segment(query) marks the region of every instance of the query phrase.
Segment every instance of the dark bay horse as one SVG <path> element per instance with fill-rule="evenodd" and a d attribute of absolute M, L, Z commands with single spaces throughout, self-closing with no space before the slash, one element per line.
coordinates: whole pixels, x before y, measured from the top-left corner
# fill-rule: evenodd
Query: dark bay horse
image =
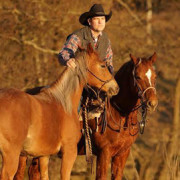
<path fill-rule="evenodd" d="M 137 58 L 131 55 L 131 60 L 124 64 L 115 75 L 115 78 L 120 88 L 119 93 L 111 98 L 110 104 L 107 105 L 107 127 L 105 132 L 101 134 L 102 125 L 101 123 L 102 119 L 99 119 L 99 127 L 97 132 L 96 124 L 94 120 L 87 121 L 92 130 L 92 136 L 93 154 L 97 155 L 97 159 L 96 180 L 103 180 L 107 179 L 107 174 L 108 166 L 111 160 L 112 175 L 111 175 L 112 179 L 121 180 L 123 175 L 123 170 L 132 145 L 136 139 L 139 131 L 139 123 L 137 117 L 138 108 L 141 104 L 143 100 L 143 102 L 149 110 L 155 110 L 158 102 L 157 97 L 155 86 L 156 74 L 152 64 L 156 61 L 156 55 L 155 53 L 149 58 Z M 38 159 L 34 159 L 35 166 L 30 165 L 30 180 L 34 179 L 39 180 L 38 175 Z M 83 135 L 78 145 L 78 155 L 84 155 L 85 153 Z M 21 170 L 21 165 L 19 169 L 19 175 Z"/>
<path fill-rule="evenodd" d="M 39 94 L 33 96 L 19 90 L 11 88 L 12 89 L 0 89 L 0 148 L 3 160 L 0 180 L 11 180 L 13 179 L 18 167 L 19 159 L 20 154 L 30 155 L 35 157 L 39 157 L 40 161 L 40 165 L 41 179 L 48 180 L 47 170 L 48 166 L 49 155 L 58 153 L 60 150 L 62 154 L 61 179 L 64 180 L 70 179 L 70 175 L 72 167 L 77 155 L 77 144 L 80 138 L 80 128 L 77 111 L 83 88 L 86 84 L 100 88 L 111 96 L 117 94 L 119 88 L 116 82 L 108 70 L 107 66 L 99 58 L 96 52 L 94 52 L 91 46 L 88 46 L 87 52 L 80 52 L 77 56 L 77 66 L 74 70 L 70 68 L 66 68 L 59 78 L 53 83 L 49 87 L 43 88 Z"/>

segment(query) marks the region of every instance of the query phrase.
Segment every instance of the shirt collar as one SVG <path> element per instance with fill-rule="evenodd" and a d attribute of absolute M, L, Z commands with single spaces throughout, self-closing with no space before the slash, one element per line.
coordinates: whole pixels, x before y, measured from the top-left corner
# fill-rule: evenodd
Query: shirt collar
<path fill-rule="evenodd" d="M 91 31 L 91 35 L 93 39 L 93 41 L 97 43 L 98 40 L 101 35 L 102 37 L 102 33 L 101 31 L 98 37 L 94 37 Z"/>

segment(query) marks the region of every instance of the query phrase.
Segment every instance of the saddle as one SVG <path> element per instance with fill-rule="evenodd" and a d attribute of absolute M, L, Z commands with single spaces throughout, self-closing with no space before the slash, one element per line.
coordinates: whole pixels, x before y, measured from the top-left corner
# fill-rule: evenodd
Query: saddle
<path fill-rule="evenodd" d="M 87 88 L 89 89 L 84 89 L 82 94 L 81 109 L 79 115 L 79 120 L 83 122 L 83 124 L 86 119 L 87 121 L 95 119 L 97 121 L 102 116 L 103 116 L 106 110 L 106 98 L 107 96 L 105 92 L 98 92 L 98 90 L 92 87 Z M 97 129 L 99 127 L 96 127 L 96 131 Z"/>
<path fill-rule="evenodd" d="M 82 105 L 79 118 L 80 121 L 83 121 L 83 114 L 82 116 L 83 111 L 83 107 L 85 108 L 86 106 L 87 110 L 87 119 L 90 120 L 97 118 L 101 118 L 100 117 L 104 110 L 104 107 L 105 103 L 101 100 L 103 99 L 94 99 L 91 97 L 87 97 L 89 98 L 87 104 L 85 105 L 86 104 L 82 104 Z"/>

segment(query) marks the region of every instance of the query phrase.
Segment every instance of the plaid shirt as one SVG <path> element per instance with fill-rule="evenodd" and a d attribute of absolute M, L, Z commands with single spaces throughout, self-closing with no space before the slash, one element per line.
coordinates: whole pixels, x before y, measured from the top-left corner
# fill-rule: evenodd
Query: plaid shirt
<path fill-rule="evenodd" d="M 77 35 L 73 34 L 70 36 L 69 36 L 66 42 L 63 47 L 58 56 L 59 62 L 64 65 L 66 65 L 67 61 L 71 58 L 73 58 L 75 57 L 75 53 L 77 50 L 81 45 L 81 41 L 79 37 Z M 110 40 L 109 43 L 104 60 L 105 61 L 107 62 L 108 68 L 111 73 L 113 73 L 114 70 L 112 61 L 113 55 L 111 47 Z M 98 38 L 93 38 L 95 48 L 97 46 Z"/>

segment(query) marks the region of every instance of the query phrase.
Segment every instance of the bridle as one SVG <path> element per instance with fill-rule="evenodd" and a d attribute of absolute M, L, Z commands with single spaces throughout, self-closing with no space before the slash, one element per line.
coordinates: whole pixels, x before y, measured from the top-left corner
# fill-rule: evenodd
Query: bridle
<path fill-rule="evenodd" d="M 138 97 L 139 97 L 141 102 L 140 105 L 136 106 L 138 107 L 133 108 L 132 112 L 133 111 L 139 109 L 141 106 L 142 108 L 142 119 L 139 123 L 139 129 L 141 134 L 145 133 L 144 132 L 145 125 L 146 121 L 147 111 L 147 107 L 145 97 L 144 97 L 146 92 L 151 89 L 154 90 L 155 95 L 156 93 L 156 88 L 152 86 L 150 86 L 143 90 L 141 89 L 139 84 L 135 76 L 135 72 L 137 67 L 141 62 L 141 58 L 138 64 L 134 66 L 132 73 L 134 82 L 134 86 L 136 86 L 138 90 Z"/>
<path fill-rule="evenodd" d="M 134 86 L 136 86 L 138 90 L 138 95 L 141 100 L 142 98 L 144 102 L 144 96 L 147 91 L 151 89 L 153 89 L 156 95 L 156 91 L 155 87 L 151 86 L 150 86 L 143 90 L 141 89 L 139 84 L 135 76 L 135 72 L 137 67 L 139 64 L 138 62 L 138 64 L 134 66 L 132 73 L 133 74 Z"/>
<path fill-rule="evenodd" d="M 107 80 L 103 80 L 101 79 L 97 76 L 91 71 L 87 68 L 87 71 L 97 79 L 102 82 L 105 83 L 107 83 L 113 79 L 113 76 L 111 79 Z"/>
<path fill-rule="evenodd" d="M 140 133 L 143 134 L 144 132 L 145 125 L 146 121 L 147 111 L 147 107 L 145 97 L 144 97 L 146 92 L 151 89 L 154 90 L 154 91 L 156 95 L 156 91 L 155 87 L 151 86 L 150 86 L 143 90 L 141 89 L 139 84 L 135 76 L 135 72 L 137 67 L 141 62 L 141 58 L 139 62 L 139 63 L 133 67 L 132 74 L 133 76 L 134 86 L 137 87 L 138 93 L 138 97 L 140 100 L 140 104 L 137 105 L 130 111 L 133 112 L 139 109 L 140 108 L 142 108 L 142 117 L 141 121 L 138 122 L 139 128 Z M 122 113 L 123 112 L 123 108 L 122 110 L 114 101 L 113 104 L 118 111 Z M 118 123 L 114 122 L 116 121 L 114 120 L 112 114 L 111 117 L 115 124 L 119 126 Z M 129 133 L 133 136 L 137 134 L 138 132 L 138 130 L 135 134 Z M 130 124 L 133 125 L 135 124 Z M 120 129 L 119 130 L 120 132 Z"/>
<path fill-rule="evenodd" d="M 94 90 L 92 91 L 96 94 L 97 98 L 98 98 L 102 88 L 104 88 L 102 87 L 113 79 L 113 75 L 112 78 L 107 80 L 103 80 L 100 78 L 87 68 L 87 71 L 93 76 L 101 82 L 103 83 L 101 87 L 99 88 L 98 89 L 97 94 Z M 87 83 L 88 88 L 92 89 L 91 86 L 90 87 Z"/>
<path fill-rule="evenodd" d="M 98 99 L 99 97 L 100 92 L 104 85 L 111 81 L 114 77 L 112 76 L 113 77 L 107 80 L 103 80 L 100 78 L 90 70 L 89 69 L 86 65 L 86 71 L 88 72 L 97 79 L 101 82 L 103 83 L 101 87 L 99 89 L 98 87 L 98 92 L 96 93 L 90 85 L 89 86 L 87 82 L 86 85 L 86 86 L 92 90 L 95 94 L 97 97 Z M 83 74 L 81 68 L 79 68 L 82 74 Z M 85 59 L 85 56 L 83 56 L 83 59 Z M 106 66 L 107 68 L 107 65 Z"/>

